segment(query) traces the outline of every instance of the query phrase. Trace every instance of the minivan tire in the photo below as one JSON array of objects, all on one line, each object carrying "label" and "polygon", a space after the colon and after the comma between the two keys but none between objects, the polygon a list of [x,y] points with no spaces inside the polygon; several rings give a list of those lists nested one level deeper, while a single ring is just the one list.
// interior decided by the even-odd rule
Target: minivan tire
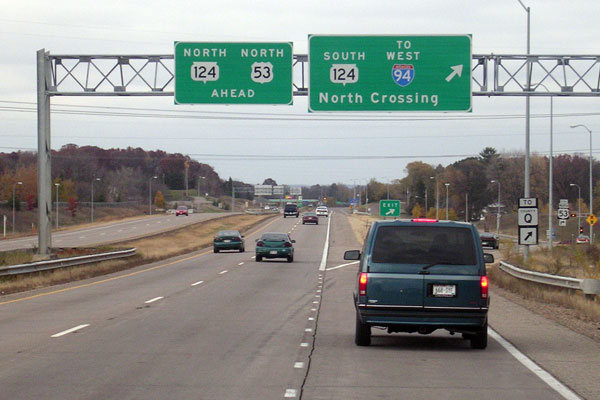
[{"label": "minivan tire", "polygon": [[472,336],[471,335],[470,340],[471,348],[476,349],[484,349],[487,347],[488,337],[488,325],[487,321],[486,321],[482,329]]},{"label": "minivan tire", "polygon": [[262,260],[262,256],[258,256],[258,254],[255,259],[256,262],[261,262]]},{"label": "minivan tire", "polygon": [[367,324],[362,323],[359,318],[358,314],[357,312],[356,319],[355,340],[355,344],[359,346],[369,346],[371,343],[371,327]]},{"label": "minivan tire", "polygon": [[287,262],[290,263],[294,261],[294,259],[293,255],[287,257]]}]

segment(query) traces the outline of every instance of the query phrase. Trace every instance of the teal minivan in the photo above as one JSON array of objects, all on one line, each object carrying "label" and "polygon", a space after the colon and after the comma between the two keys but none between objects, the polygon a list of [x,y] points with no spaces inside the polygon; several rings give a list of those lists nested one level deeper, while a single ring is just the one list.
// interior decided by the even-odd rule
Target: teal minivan
[{"label": "teal minivan", "polygon": [[487,315],[490,302],[485,263],[494,262],[493,255],[483,253],[478,232],[472,224],[467,223],[420,218],[411,220],[377,221],[373,223],[366,237],[362,250],[345,251],[345,260],[360,260],[354,295],[356,312],[355,343],[360,346],[368,346],[371,342],[371,327],[381,327],[387,329],[388,333],[401,332],[429,334],[438,329],[447,329],[451,334],[461,333],[464,339],[469,339],[472,348],[483,349],[487,347]]}]

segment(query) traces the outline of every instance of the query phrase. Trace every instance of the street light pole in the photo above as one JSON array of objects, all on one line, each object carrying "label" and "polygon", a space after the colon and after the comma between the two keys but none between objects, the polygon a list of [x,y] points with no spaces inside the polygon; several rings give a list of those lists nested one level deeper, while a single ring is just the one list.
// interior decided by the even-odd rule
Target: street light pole
[{"label": "street light pole", "polygon": [[[531,90],[531,66],[528,56],[526,66],[526,132],[525,155],[524,188],[524,197],[530,197],[530,97],[529,93]],[[518,0],[521,5],[527,14],[527,56],[530,55],[530,7],[526,7],[521,0]],[[529,246],[525,244],[524,253],[525,262],[529,257]]]},{"label": "street light pole", "polygon": [[[548,235],[549,250],[552,251],[552,241],[553,219],[553,96],[550,96],[550,144],[549,167],[549,197],[548,206],[549,210],[548,219],[548,225],[549,237]],[[538,83],[537,85],[542,86],[548,92],[550,92],[548,88],[542,83]]]},{"label": "street light pole", "polygon": [[495,180],[491,180],[490,183],[497,183],[498,185],[498,190],[497,209],[497,220],[496,235],[499,236],[500,218],[500,192],[501,186],[499,181]]},{"label": "street light pole", "polygon": [[149,179],[149,215],[152,215],[152,193],[151,184],[153,179],[157,179],[157,176],[153,176],[153,177]]},{"label": "street light pole", "polygon": [[446,191],[446,220],[449,220],[449,217],[448,212],[449,212],[448,207],[448,199],[449,189],[450,183],[445,183]]},{"label": "street light pole", "polygon": [[436,219],[439,219],[439,186],[437,176],[431,176],[430,179],[434,179],[436,184]]},{"label": "street light pole", "polygon": [[581,189],[579,185],[578,184],[570,183],[570,185],[571,187],[576,186],[578,189],[578,234],[580,233],[581,227]]},{"label": "street light pole", "polygon": [[12,212],[12,234],[14,237],[15,233],[15,221],[16,219],[15,214],[16,216],[15,201],[16,187],[17,185],[21,185],[24,184],[20,181],[13,183],[13,199],[12,203],[13,207]]},{"label": "street light pole", "polygon": [[94,181],[100,181],[100,178],[96,178],[92,180],[91,185],[91,221],[93,224],[94,210]]},{"label": "street light pole", "polygon": [[[570,126],[572,128],[582,127],[589,132],[590,151],[589,168],[589,195],[590,203],[589,201],[590,214],[593,214],[593,197],[592,174],[592,165],[593,161],[592,156],[592,132],[587,126],[582,124],[574,125]],[[590,224],[590,245],[594,244],[593,243],[593,226],[594,225]]]},{"label": "street light pole", "polygon": [[59,189],[60,183],[55,183],[56,191],[56,228],[58,231],[59,225]]}]

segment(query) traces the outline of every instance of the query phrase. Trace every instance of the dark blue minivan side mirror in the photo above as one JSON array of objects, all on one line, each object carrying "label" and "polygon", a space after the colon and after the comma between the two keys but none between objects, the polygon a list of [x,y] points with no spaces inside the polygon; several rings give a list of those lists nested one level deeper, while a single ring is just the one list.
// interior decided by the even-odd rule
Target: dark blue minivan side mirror
[{"label": "dark blue minivan side mirror", "polygon": [[494,263],[494,258],[493,254],[485,253],[484,254],[484,261],[486,264],[489,263]]},{"label": "dark blue minivan side mirror", "polygon": [[349,250],[351,251],[346,251],[344,254],[344,260],[360,260],[361,257],[360,250]]}]

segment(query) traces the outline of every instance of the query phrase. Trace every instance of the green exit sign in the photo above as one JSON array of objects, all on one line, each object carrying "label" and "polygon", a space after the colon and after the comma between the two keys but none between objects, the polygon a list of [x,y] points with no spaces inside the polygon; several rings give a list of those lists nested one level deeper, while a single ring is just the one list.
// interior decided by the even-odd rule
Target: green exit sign
[{"label": "green exit sign", "polygon": [[380,200],[380,216],[387,217],[400,217],[400,200]]},{"label": "green exit sign", "polygon": [[177,104],[292,104],[293,95],[292,74],[293,50],[292,43],[226,43],[204,42],[175,42],[175,88],[174,99]]},{"label": "green exit sign", "polygon": [[471,35],[417,36],[339,36],[309,35],[309,111],[471,111]]}]

